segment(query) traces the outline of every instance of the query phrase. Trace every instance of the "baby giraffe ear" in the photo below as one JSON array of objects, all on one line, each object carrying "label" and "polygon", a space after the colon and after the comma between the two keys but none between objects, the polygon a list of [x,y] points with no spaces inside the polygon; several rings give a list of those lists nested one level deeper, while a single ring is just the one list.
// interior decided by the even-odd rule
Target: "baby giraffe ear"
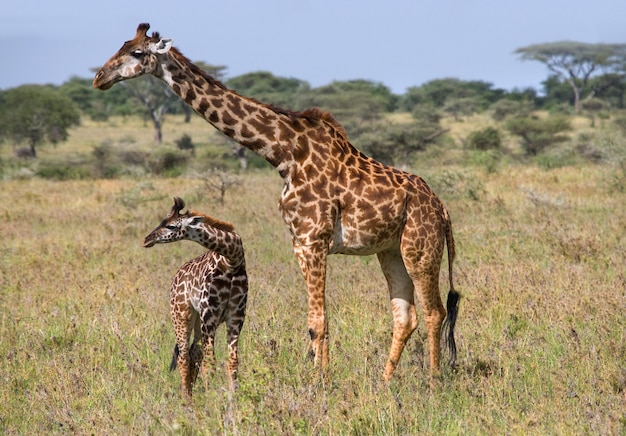
[{"label": "baby giraffe ear", "polygon": [[171,49],[173,42],[173,40],[169,38],[161,38],[159,41],[150,45],[151,51],[155,53],[162,54],[166,53],[167,52]]},{"label": "baby giraffe ear", "polygon": [[204,217],[200,216],[192,216],[189,222],[190,225],[197,225],[201,224],[204,220]]}]

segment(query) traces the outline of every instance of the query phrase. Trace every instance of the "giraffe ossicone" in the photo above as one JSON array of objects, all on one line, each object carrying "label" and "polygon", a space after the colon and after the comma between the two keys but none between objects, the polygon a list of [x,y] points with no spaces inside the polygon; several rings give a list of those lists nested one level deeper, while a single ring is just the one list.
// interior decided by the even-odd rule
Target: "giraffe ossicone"
[{"label": "giraffe ossicone", "polygon": [[[176,345],[170,370],[178,367],[181,378],[182,391],[185,398],[191,397],[193,386],[201,366],[204,381],[207,388],[209,376],[215,368],[214,341],[216,330],[220,324],[226,323],[229,360],[226,367],[230,386],[235,386],[238,368],[238,340],[244,323],[247,300],[248,285],[243,244],[233,225],[195,211],[180,212],[185,206],[182,198],[175,198],[173,207],[167,217],[144,239],[143,246],[147,247],[184,240],[194,241],[205,247],[208,251],[182,265],[174,277],[170,289],[170,313],[176,336]],[[193,332],[193,343],[188,344]]]},{"label": "giraffe ossicone", "polygon": [[[431,377],[438,374],[440,366],[440,338],[444,318],[448,324],[446,341],[454,364],[456,357],[454,330],[458,309],[459,295],[453,285],[454,241],[450,217],[444,205],[422,178],[383,164],[363,154],[350,143],[344,129],[330,114],[316,109],[294,112],[243,97],[203,71],[157,33],[147,34],[149,24],[139,24],[135,36],[104,64],[93,80],[94,87],[108,90],[114,83],[149,73],[167,83],[173,91],[214,127],[263,158],[277,169],[284,182],[278,208],[292,236],[293,248],[307,286],[309,310],[308,325],[315,362],[326,370],[329,360],[328,351],[329,341],[325,299],[327,255],[332,254],[368,255],[376,253],[388,285],[393,318],[393,338],[383,377],[390,379],[398,363],[406,342],[417,327],[416,298],[421,307],[428,333]],[[445,309],[439,291],[439,272],[446,244],[448,257],[450,289]]]}]

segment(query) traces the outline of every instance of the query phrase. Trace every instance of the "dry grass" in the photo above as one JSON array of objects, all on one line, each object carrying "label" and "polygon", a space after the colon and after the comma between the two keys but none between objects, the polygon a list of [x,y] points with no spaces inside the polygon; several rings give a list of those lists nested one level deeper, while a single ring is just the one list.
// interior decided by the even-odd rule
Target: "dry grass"
[{"label": "dry grass", "polygon": [[[325,384],[307,359],[306,296],[287,233],[275,207],[282,183],[272,171],[251,171],[243,177],[244,183],[229,190],[223,207],[210,200],[202,181],[190,178],[52,182],[38,179],[2,181],[0,216],[6,229],[0,260],[0,403],[0,431],[6,434],[219,434],[624,434],[626,430],[626,274],[626,195],[615,188],[615,180],[624,180],[619,168],[590,165],[549,170],[514,165],[494,173],[454,166],[421,170],[452,212],[457,244],[457,284],[463,295],[458,325],[459,367],[454,373],[445,365],[441,385],[430,391],[423,321],[409,343],[392,382],[382,383],[382,372],[390,343],[391,319],[384,281],[374,257],[331,257],[328,284],[331,339],[330,383]],[[144,249],[140,242],[170,208],[172,196],[182,196],[189,206],[235,223],[245,243],[251,285],[248,316],[241,340],[240,390],[228,392],[225,375],[220,370],[207,391],[199,383],[190,406],[181,404],[178,374],[166,372],[175,340],[168,315],[168,286],[178,266],[203,250],[192,242]],[[82,145],[106,137],[141,136],[118,127],[90,136],[86,125]],[[220,331],[217,338],[218,362],[225,362],[225,333]],[[64,146],[44,152],[62,153]]]}]

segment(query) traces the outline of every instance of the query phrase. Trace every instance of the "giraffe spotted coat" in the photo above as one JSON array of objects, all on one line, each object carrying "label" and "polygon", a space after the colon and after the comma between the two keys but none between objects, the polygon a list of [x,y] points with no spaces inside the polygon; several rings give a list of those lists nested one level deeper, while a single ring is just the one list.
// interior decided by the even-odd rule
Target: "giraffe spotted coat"
[{"label": "giraffe spotted coat", "polygon": [[[376,254],[387,282],[393,319],[393,338],[383,377],[388,381],[395,371],[406,342],[417,327],[416,299],[421,307],[428,334],[431,377],[440,373],[440,337],[445,320],[448,326],[446,340],[453,365],[456,358],[454,328],[458,310],[459,295],[453,285],[454,241],[450,217],[444,205],[422,178],[382,164],[363,154],[351,144],[342,126],[329,114],[316,109],[294,112],[268,105],[236,93],[192,63],[173,46],[172,40],[155,33],[148,35],[149,24],[143,23],[138,26],[134,39],[126,42],[103,66],[94,77],[93,87],[105,90],[121,81],[148,74],[159,78],[209,123],[234,140],[262,157],[276,168],[285,183],[278,206],[292,237],[293,249],[306,283],[309,309],[308,325],[314,362],[326,370],[329,362],[328,318],[325,305],[327,256],[331,254],[367,255]],[[439,289],[440,264],[447,244],[450,292],[444,309]]]}]

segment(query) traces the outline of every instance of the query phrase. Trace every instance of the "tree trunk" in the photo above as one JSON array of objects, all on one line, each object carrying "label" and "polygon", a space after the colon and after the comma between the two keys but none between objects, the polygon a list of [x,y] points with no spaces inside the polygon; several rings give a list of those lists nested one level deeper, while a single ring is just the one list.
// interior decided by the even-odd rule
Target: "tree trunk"
[{"label": "tree trunk", "polygon": [[155,142],[158,146],[162,144],[162,128],[161,117],[160,113],[163,112],[159,110],[155,110],[150,112],[151,117],[155,131]]},{"label": "tree trunk", "polygon": [[161,124],[158,120],[154,120],[155,136],[155,142],[158,146],[162,144],[162,131]]},{"label": "tree trunk", "polygon": [[186,123],[190,123],[191,118],[192,114],[192,110],[191,109],[187,104],[183,102],[182,107],[182,108],[184,115],[184,122]]},{"label": "tree trunk", "polygon": [[234,144],[233,149],[233,154],[236,156],[240,163],[241,168],[245,170],[247,168],[248,162],[246,155],[246,148],[238,144]]},{"label": "tree trunk", "polygon": [[572,87],[574,94],[574,109],[576,113],[579,113],[581,108],[580,95],[580,89],[574,84],[570,82],[570,84]]}]

